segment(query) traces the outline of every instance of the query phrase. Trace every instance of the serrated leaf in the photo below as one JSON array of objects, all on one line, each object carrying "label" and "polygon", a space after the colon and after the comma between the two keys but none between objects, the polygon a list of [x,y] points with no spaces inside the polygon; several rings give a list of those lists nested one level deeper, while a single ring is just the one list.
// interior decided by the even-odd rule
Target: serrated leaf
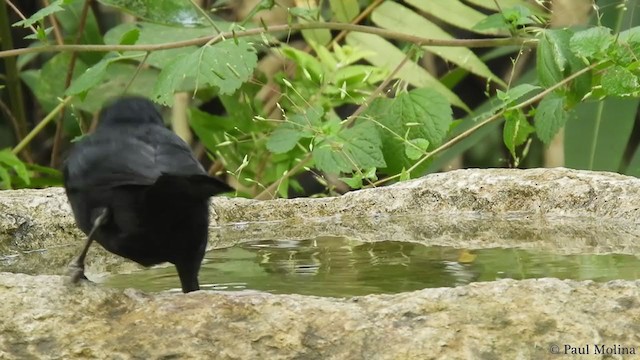
[{"label": "serrated leaf", "polygon": [[[376,35],[352,32],[347,35],[347,44],[368,50],[372,50],[372,55],[365,56],[367,61],[376,66],[385,69],[390,72],[404,59],[406,55],[394,45],[381,37]],[[444,95],[450,103],[463,109],[469,112],[471,111],[458,96],[436,79],[423,68],[412,62],[407,62],[398,73],[396,77],[401,79],[418,88],[429,87]]]},{"label": "serrated leaf", "polygon": [[228,40],[211,46],[204,46],[179,59],[162,69],[153,92],[153,99],[162,104],[171,105],[173,100],[173,94],[182,84],[186,78],[194,78],[198,88],[213,86],[217,87],[220,94],[231,94],[250,78],[257,63],[257,56],[253,47],[246,42],[241,40],[236,41]]},{"label": "serrated leaf", "polygon": [[516,154],[516,147],[522,145],[528,138],[531,133],[536,130],[530,125],[522,111],[518,110],[514,110],[505,113],[505,123],[503,131],[503,140],[513,159],[517,161],[518,158]]},{"label": "serrated leaf", "polygon": [[636,93],[640,87],[640,83],[637,76],[630,71],[623,67],[616,65],[606,70],[602,76],[601,81],[602,88],[607,95],[614,96],[630,96]]},{"label": "serrated leaf", "polygon": [[546,144],[549,144],[555,135],[566,123],[568,116],[567,112],[564,107],[564,98],[559,95],[552,93],[544,98],[537,107],[534,119],[535,128],[538,138]]},{"label": "serrated leaf", "polygon": [[349,23],[353,19],[359,14],[359,4],[358,0],[330,0],[330,7],[334,16],[334,19],[340,22]]},{"label": "serrated leaf", "polygon": [[412,160],[416,160],[423,156],[425,152],[429,146],[429,141],[425,139],[419,138],[408,140],[405,144],[405,153],[407,157]]},{"label": "serrated leaf", "polygon": [[88,69],[81,75],[78,78],[74,79],[69,88],[65,91],[65,95],[70,96],[79,94],[87,91],[99,84],[103,81],[107,73],[107,68],[111,62],[107,59],[104,59]]},{"label": "serrated leaf", "polygon": [[28,18],[17,22],[12,25],[14,27],[23,26],[21,27],[27,28],[40,21],[46,17],[57,12],[64,10],[62,6],[71,2],[71,0],[56,0],[49,5],[41,9]]},{"label": "serrated leaf", "polygon": [[[8,149],[4,150],[0,151],[0,168],[2,164],[3,164],[12,168],[21,180],[26,184],[30,184],[30,179],[28,171],[25,164],[15,155]],[[11,185],[10,179],[8,182],[9,186]]]},{"label": "serrated leaf", "polygon": [[125,32],[120,38],[119,44],[122,45],[134,45],[138,40],[140,36],[140,29],[138,28],[134,28]]},{"label": "serrated leaf", "polygon": [[615,40],[614,36],[611,33],[611,29],[599,26],[577,32],[570,38],[570,49],[576,56],[588,58],[592,58],[605,53],[608,48],[612,45]]},{"label": "serrated leaf", "polygon": [[[211,35],[211,27],[181,27],[177,32],[175,26],[170,26],[144,22],[137,22],[135,23],[127,23],[121,24],[110,29],[104,36],[104,43],[112,45],[119,44],[124,34],[138,28],[140,33],[136,44],[140,45],[147,44],[159,44],[187,40]],[[178,59],[187,56],[198,48],[194,46],[188,46],[175,49],[160,50],[151,52],[147,58],[146,63],[157,68],[161,69]],[[142,55],[132,60],[142,61],[144,52],[140,51],[126,51],[124,55]],[[228,30],[231,24],[221,21],[216,21],[217,26],[224,31]]]},{"label": "serrated leaf", "polygon": [[298,142],[300,140],[305,137],[305,133],[302,131],[294,128],[288,127],[286,128],[282,127],[275,130],[270,136],[267,142],[266,146],[269,151],[276,154],[281,153],[285,153],[293,149]]},{"label": "serrated leaf", "polygon": [[381,149],[381,142],[380,137],[374,125],[369,122],[360,122],[351,128],[343,130],[336,135],[331,135],[321,138],[318,143],[313,149],[312,153],[315,164],[318,169],[330,173],[350,173],[359,169],[365,169],[373,167],[379,168],[387,166],[386,165]]},{"label": "serrated leaf", "polygon": [[451,128],[452,118],[452,109],[447,100],[440,93],[428,88],[421,88],[400,95],[393,99],[380,98],[373,102],[362,117],[366,119],[370,117],[385,127],[379,129],[383,144],[383,151],[387,165],[386,172],[395,174],[400,172],[402,168],[409,168],[415,163],[414,159],[408,158],[405,150],[404,137],[406,133],[406,140],[419,139],[426,139],[431,146],[435,147],[442,143]]},{"label": "serrated leaf", "polygon": [[126,0],[99,0],[102,4],[114,7],[144,20],[160,24],[189,26],[194,27],[200,25],[207,25],[208,22],[198,10],[187,1],[181,0],[165,0],[161,1],[153,0],[138,0],[134,1]]},{"label": "serrated leaf", "polygon": [[320,105],[307,110],[304,114],[296,114],[290,117],[288,121],[278,127],[270,136],[265,147],[274,154],[285,153],[293,149],[298,142],[304,138],[309,138],[313,136],[313,129],[321,125],[321,119],[323,115],[323,111]]},{"label": "serrated leaf", "polygon": [[568,39],[570,35],[565,34],[563,30],[545,30],[540,38],[537,49],[537,64],[536,68],[538,80],[543,87],[550,87],[561,81],[564,77],[564,71],[568,61],[563,50],[563,45],[568,45]]}]

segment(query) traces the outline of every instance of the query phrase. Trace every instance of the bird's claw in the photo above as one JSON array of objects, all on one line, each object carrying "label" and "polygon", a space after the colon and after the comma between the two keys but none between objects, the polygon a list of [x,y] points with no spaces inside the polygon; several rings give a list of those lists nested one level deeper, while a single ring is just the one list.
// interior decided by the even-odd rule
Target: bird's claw
[{"label": "bird's claw", "polygon": [[74,262],[74,263],[70,264],[69,266],[68,273],[70,277],[71,283],[76,284],[80,282],[82,280],[88,280],[84,273],[84,266],[82,266]]}]

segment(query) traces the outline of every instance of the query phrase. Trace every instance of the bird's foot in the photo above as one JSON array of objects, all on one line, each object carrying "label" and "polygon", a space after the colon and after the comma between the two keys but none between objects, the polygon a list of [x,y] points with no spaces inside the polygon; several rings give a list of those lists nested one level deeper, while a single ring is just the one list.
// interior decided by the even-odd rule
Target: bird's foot
[{"label": "bird's foot", "polygon": [[74,261],[69,265],[68,269],[68,273],[70,277],[70,280],[72,284],[76,284],[80,282],[82,280],[88,280],[84,273],[84,266],[79,264]]}]

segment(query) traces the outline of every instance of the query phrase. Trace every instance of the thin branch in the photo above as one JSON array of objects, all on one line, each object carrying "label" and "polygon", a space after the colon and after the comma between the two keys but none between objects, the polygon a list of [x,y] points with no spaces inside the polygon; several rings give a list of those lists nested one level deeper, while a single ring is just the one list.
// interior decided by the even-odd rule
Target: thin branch
[{"label": "thin branch", "polygon": [[[351,22],[351,24],[357,24],[360,22],[375,10],[381,3],[386,0],[376,0],[366,8],[355,18]],[[350,31],[343,30],[331,41],[330,45],[340,42]]]},{"label": "thin branch", "polygon": [[[9,0],[5,0],[6,4],[10,7],[11,7],[14,12],[23,20],[26,20],[26,18],[24,14]],[[38,33],[37,30],[33,25],[29,25],[29,27],[33,34],[37,34]]]},{"label": "thin branch", "polygon": [[271,199],[275,197],[275,191],[279,186],[284,179],[288,178],[296,173],[305,165],[310,161],[312,157],[312,153],[308,153],[304,158],[297,163],[294,167],[289,170],[281,177],[260,193],[253,199],[258,200],[266,200]]},{"label": "thin branch", "polygon": [[[54,14],[50,14],[48,17],[50,21],[53,28],[54,38],[55,36],[56,42],[59,46],[60,45],[64,44],[64,41],[61,30],[60,31],[60,26]],[[42,0],[44,7],[48,7],[50,4],[48,0]]]},{"label": "thin branch", "polygon": [[216,35],[180,41],[157,44],[131,45],[53,45],[0,51],[0,58],[4,58],[33,53],[60,52],[76,51],[81,52],[139,51],[154,51],[201,45],[211,42],[211,44],[219,42],[226,38],[255,36],[265,32],[272,33],[312,29],[322,29],[341,30],[374,34],[386,38],[408,42],[421,46],[464,47],[473,48],[494,47],[525,44],[529,46],[536,46],[537,39],[515,37],[509,38],[465,39],[436,39],[421,37],[375,27],[341,23],[307,23],[303,24],[287,24],[270,26],[266,31],[263,27],[234,32],[226,32]]},{"label": "thin branch", "polygon": [[[55,167],[58,162],[58,157],[59,151],[63,137],[63,126],[65,111],[64,107],[58,117],[56,124],[56,128],[50,160],[50,166]],[[85,0],[82,10],[79,24],[76,36],[74,40],[74,44],[80,43],[86,24],[90,7],[92,0]],[[72,52],[71,54],[66,76],[64,88],[67,89],[71,84],[77,58],[77,52]],[[53,14],[50,16],[55,29],[57,29],[57,20]],[[59,31],[58,29],[56,37],[57,41],[63,42],[62,35],[58,39]]]},{"label": "thin branch", "polygon": [[12,149],[12,154],[17,154],[21,152],[33,139],[37,135],[41,132],[47,124],[51,122],[58,113],[70,102],[73,97],[69,96],[63,100],[36,126],[24,137],[21,142]]},{"label": "thin branch", "polygon": [[390,83],[394,79],[396,75],[413,55],[415,52],[413,48],[404,58],[394,69],[387,77],[369,96],[345,121],[343,127],[345,128],[351,125],[367,108],[370,104]]},{"label": "thin branch", "polygon": [[[24,100],[19,71],[16,58],[8,58],[4,60],[4,67],[6,78],[6,92],[8,96],[8,101],[12,113],[16,120],[18,130],[15,134],[16,142],[21,141],[27,132],[27,118],[24,106]],[[7,11],[7,6],[0,1],[0,40],[0,48],[6,51],[13,51],[13,44],[12,33],[10,28],[9,15]],[[25,159],[30,162],[32,161],[31,154],[27,148],[26,151],[22,154]]]}]

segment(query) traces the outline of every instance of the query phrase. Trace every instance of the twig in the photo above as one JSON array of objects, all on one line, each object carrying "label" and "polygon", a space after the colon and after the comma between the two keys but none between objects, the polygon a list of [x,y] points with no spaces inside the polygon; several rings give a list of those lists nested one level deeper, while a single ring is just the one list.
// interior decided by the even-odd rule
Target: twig
[{"label": "twig", "polygon": [[516,45],[524,44],[532,47],[537,45],[537,39],[515,37],[507,38],[467,39],[436,39],[421,37],[375,27],[340,23],[307,23],[303,24],[287,24],[270,26],[266,31],[263,27],[234,32],[225,32],[220,34],[198,38],[160,44],[130,45],[52,45],[37,47],[24,48],[0,51],[0,58],[4,58],[33,53],[60,52],[76,51],[81,52],[139,51],[154,51],[201,45],[208,43],[213,44],[221,41],[226,38],[255,36],[265,32],[272,33],[312,29],[322,29],[341,30],[374,34],[386,38],[408,42],[421,46],[462,47],[477,48]]},{"label": "twig", "polygon": [[[65,109],[63,108],[58,117],[56,124],[56,128],[53,145],[51,150],[50,165],[51,167],[55,167],[58,162],[58,156],[63,136],[63,120],[64,122]],[[85,0],[82,10],[79,24],[74,44],[78,44],[80,41],[85,28],[90,6],[92,0]],[[67,89],[71,84],[77,58],[77,52],[72,52],[71,54],[66,76],[64,88]],[[56,38],[59,44],[63,43],[63,39],[58,28],[57,20],[53,14],[49,16],[54,27],[54,31],[56,32]]]},{"label": "twig", "polygon": [[[16,58],[8,58],[4,60],[4,67],[6,78],[6,91],[8,95],[9,105],[11,108],[11,112],[16,119],[17,129],[15,136],[17,142],[21,141],[27,132],[26,114],[25,110],[21,82]],[[12,33],[10,27],[9,18],[6,6],[0,2],[0,40],[0,47],[6,51],[11,51],[13,47]],[[31,156],[28,149],[22,154],[26,160],[31,162]]]},{"label": "twig", "polygon": [[12,149],[12,154],[17,154],[21,152],[46,125],[51,122],[58,113],[70,102],[73,97],[69,96],[63,100],[37,125],[24,137],[24,139]]},{"label": "twig", "polygon": [[[26,20],[26,18],[22,12],[9,0],[5,0],[6,4],[10,7],[11,7],[14,12],[23,20]],[[33,25],[29,25],[30,30],[34,33],[32,34],[37,34],[37,30]]]},{"label": "twig", "polygon": [[[59,24],[57,20],[53,14],[51,14],[48,16],[53,28],[53,30],[54,36],[58,45],[64,44],[64,40],[61,32]],[[50,4],[48,0],[43,0],[44,7],[48,7]]]},{"label": "twig", "polygon": [[270,185],[253,199],[260,200],[266,200],[275,197],[275,191],[284,179],[288,178],[294,174],[310,161],[312,157],[312,153],[308,153],[304,158],[297,163],[294,167],[289,170],[279,179]]},{"label": "twig", "polygon": [[394,69],[387,77],[369,96],[345,121],[343,126],[344,128],[348,127],[360,116],[362,112],[366,110],[370,103],[382,92],[384,88],[388,86],[395,76],[402,68],[413,55],[416,51],[413,49],[408,52],[404,58]]}]

